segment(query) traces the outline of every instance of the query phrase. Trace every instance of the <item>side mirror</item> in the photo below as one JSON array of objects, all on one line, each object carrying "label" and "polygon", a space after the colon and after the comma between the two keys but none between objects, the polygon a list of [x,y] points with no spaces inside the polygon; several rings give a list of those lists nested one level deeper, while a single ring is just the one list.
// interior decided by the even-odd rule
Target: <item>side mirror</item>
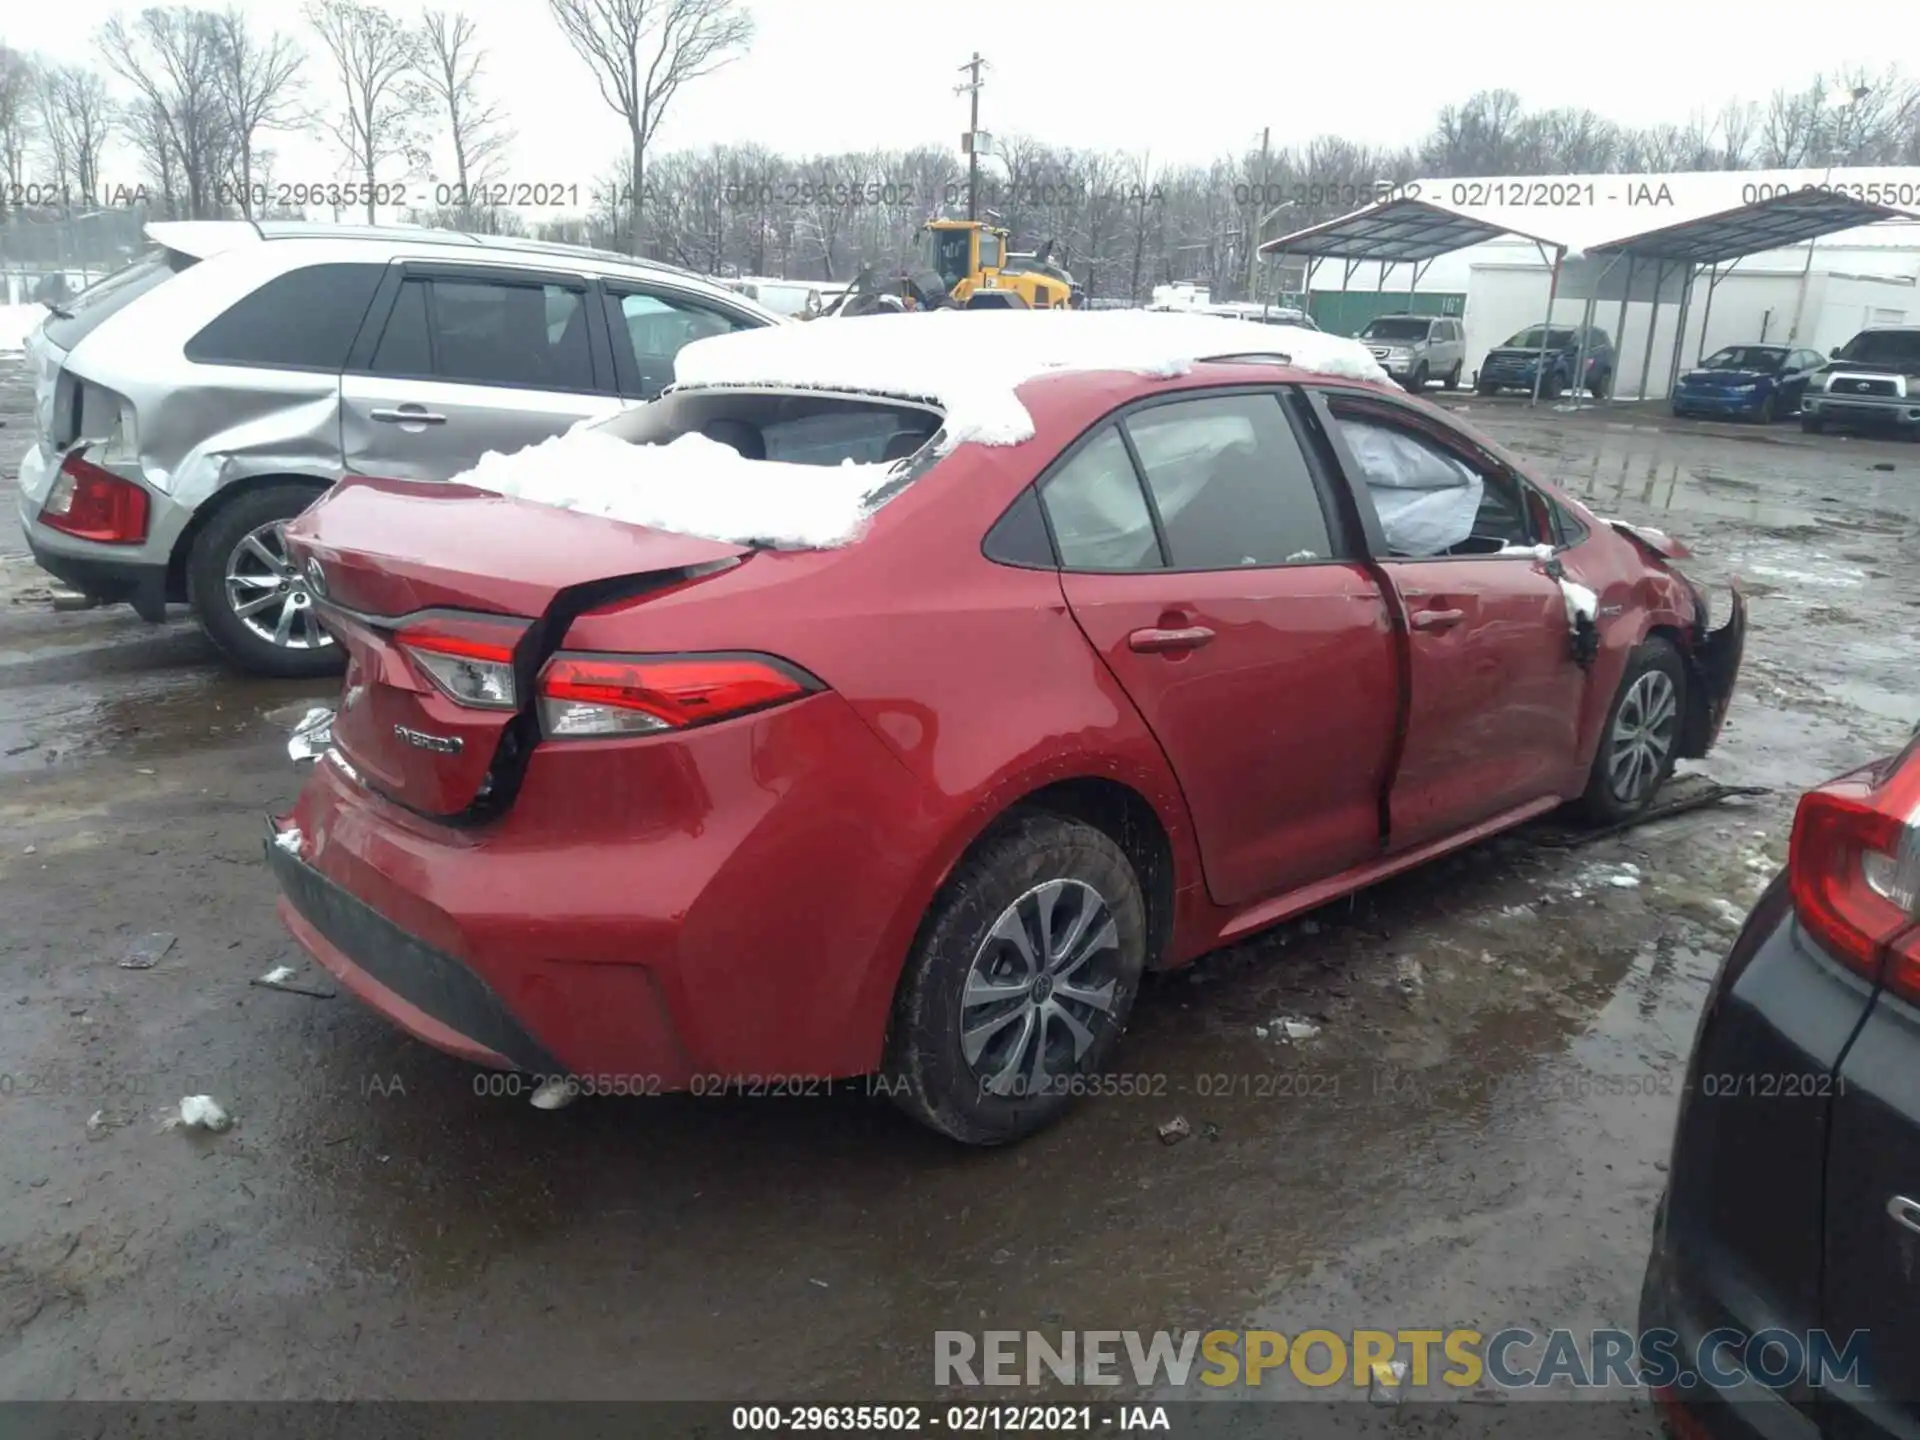
[{"label": "side mirror", "polygon": [[1840,358],[1841,347],[1836,346],[1831,348],[1829,352],[1829,358],[1836,359]]}]

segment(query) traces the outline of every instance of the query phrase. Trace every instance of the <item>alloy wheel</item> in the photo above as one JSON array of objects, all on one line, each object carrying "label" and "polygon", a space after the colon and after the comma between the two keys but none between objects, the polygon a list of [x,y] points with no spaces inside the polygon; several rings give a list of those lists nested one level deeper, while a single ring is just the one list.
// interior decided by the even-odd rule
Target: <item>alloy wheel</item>
[{"label": "alloy wheel", "polygon": [[321,626],[304,578],[296,573],[287,556],[284,534],[285,521],[273,521],[254,528],[233,548],[225,568],[225,598],[233,613],[255,636],[277,647],[295,650],[320,650],[335,644],[333,637]]},{"label": "alloy wheel", "polygon": [[1073,1074],[1096,1039],[1095,1028],[1109,1021],[1115,1008],[1120,944],[1116,921],[1107,903],[1093,887],[1079,880],[1054,880],[1024,893],[1003,911],[976,952],[961,995],[961,1050],[983,1090],[1001,1097],[1042,1095]]},{"label": "alloy wheel", "polygon": [[1678,695],[1673,679],[1662,670],[1649,670],[1633,681],[1617,711],[1608,743],[1608,783],[1618,801],[1632,807],[1644,801],[1658,784],[1677,736],[1679,717]]}]

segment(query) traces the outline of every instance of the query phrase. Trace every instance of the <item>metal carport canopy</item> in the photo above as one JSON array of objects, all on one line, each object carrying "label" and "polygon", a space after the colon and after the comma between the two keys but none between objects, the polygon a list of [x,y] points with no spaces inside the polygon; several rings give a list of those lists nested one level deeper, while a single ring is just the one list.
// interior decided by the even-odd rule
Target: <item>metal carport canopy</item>
[{"label": "metal carport canopy", "polygon": [[1587,255],[1634,255],[1644,259],[1661,259],[1694,265],[1712,265],[1723,261],[1786,248],[1827,235],[1890,220],[1920,220],[1920,214],[1828,191],[1799,190],[1588,247]]},{"label": "metal carport canopy", "polygon": [[[1699,267],[1709,267],[1709,282],[1700,335],[1703,352],[1717,285],[1741,258],[1809,243],[1805,271],[1811,271],[1813,256],[1811,240],[1883,222],[1920,220],[1915,213],[1825,189],[1808,187],[1586,247],[1586,256],[1611,262],[1627,260],[1629,291],[1635,264],[1652,261],[1662,275],[1668,265],[1678,266],[1684,275],[1668,380],[1669,389],[1678,382],[1694,281]],[[1642,359],[1641,398],[1646,399],[1649,361]],[[1801,306],[1797,303],[1791,336],[1799,328]],[[1806,280],[1804,272],[1799,304],[1804,304]],[[1651,320],[1647,344],[1649,359],[1653,337]],[[1586,320],[1591,323],[1593,304],[1589,299]],[[1657,319],[1659,282],[1656,278],[1655,315]]]},{"label": "metal carport canopy", "polygon": [[[1344,261],[1343,290],[1360,263],[1379,263],[1379,289],[1383,291],[1388,268],[1397,264],[1413,266],[1408,307],[1422,275],[1435,257],[1495,239],[1513,237],[1534,243],[1551,272],[1545,319],[1550,322],[1563,262],[1571,244],[1494,222],[1452,207],[1417,198],[1391,198],[1261,244],[1260,254],[1283,253],[1308,257],[1308,271],[1304,288],[1310,296],[1313,271],[1321,260],[1332,258]],[[1542,328],[1542,364],[1536,368],[1533,401],[1537,403],[1548,331]]]}]

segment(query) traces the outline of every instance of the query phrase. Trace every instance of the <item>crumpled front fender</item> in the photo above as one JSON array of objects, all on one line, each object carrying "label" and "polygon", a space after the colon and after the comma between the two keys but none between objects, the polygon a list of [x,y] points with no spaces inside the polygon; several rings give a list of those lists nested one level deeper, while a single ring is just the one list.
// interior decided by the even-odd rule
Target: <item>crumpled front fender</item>
[{"label": "crumpled front fender", "polygon": [[1717,630],[1706,631],[1704,604],[1695,642],[1688,654],[1689,701],[1687,721],[1679,749],[1680,758],[1701,758],[1713,747],[1724,724],[1743,658],[1748,621],[1747,602],[1736,581],[1730,585],[1731,611],[1728,621]]}]

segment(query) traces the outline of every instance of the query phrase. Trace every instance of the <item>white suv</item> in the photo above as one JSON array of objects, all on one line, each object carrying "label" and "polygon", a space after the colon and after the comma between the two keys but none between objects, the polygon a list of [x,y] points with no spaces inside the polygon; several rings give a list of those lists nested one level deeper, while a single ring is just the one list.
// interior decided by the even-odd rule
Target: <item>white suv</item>
[{"label": "white suv", "polygon": [[60,580],[102,601],[125,602],[156,623],[169,603],[188,603],[213,641],[242,670],[285,677],[326,673],[341,666],[339,648],[317,622],[303,580],[286,563],[281,527],[349,473],[438,482],[468,467],[488,450],[511,451],[647,401],[672,382],[674,354],[690,340],[734,329],[787,322],[770,310],[687,271],[582,248],[418,228],[211,220],[148,225],[153,252],[54,310],[26,342],[35,391],[35,443],[20,465],[21,521],[36,561]]},{"label": "white suv", "polygon": [[1423,391],[1431,380],[1439,380],[1449,390],[1458,388],[1464,364],[1465,348],[1462,321],[1452,318],[1410,314],[1376,315],[1358,336],[1389,375],[1410,391]]}]

